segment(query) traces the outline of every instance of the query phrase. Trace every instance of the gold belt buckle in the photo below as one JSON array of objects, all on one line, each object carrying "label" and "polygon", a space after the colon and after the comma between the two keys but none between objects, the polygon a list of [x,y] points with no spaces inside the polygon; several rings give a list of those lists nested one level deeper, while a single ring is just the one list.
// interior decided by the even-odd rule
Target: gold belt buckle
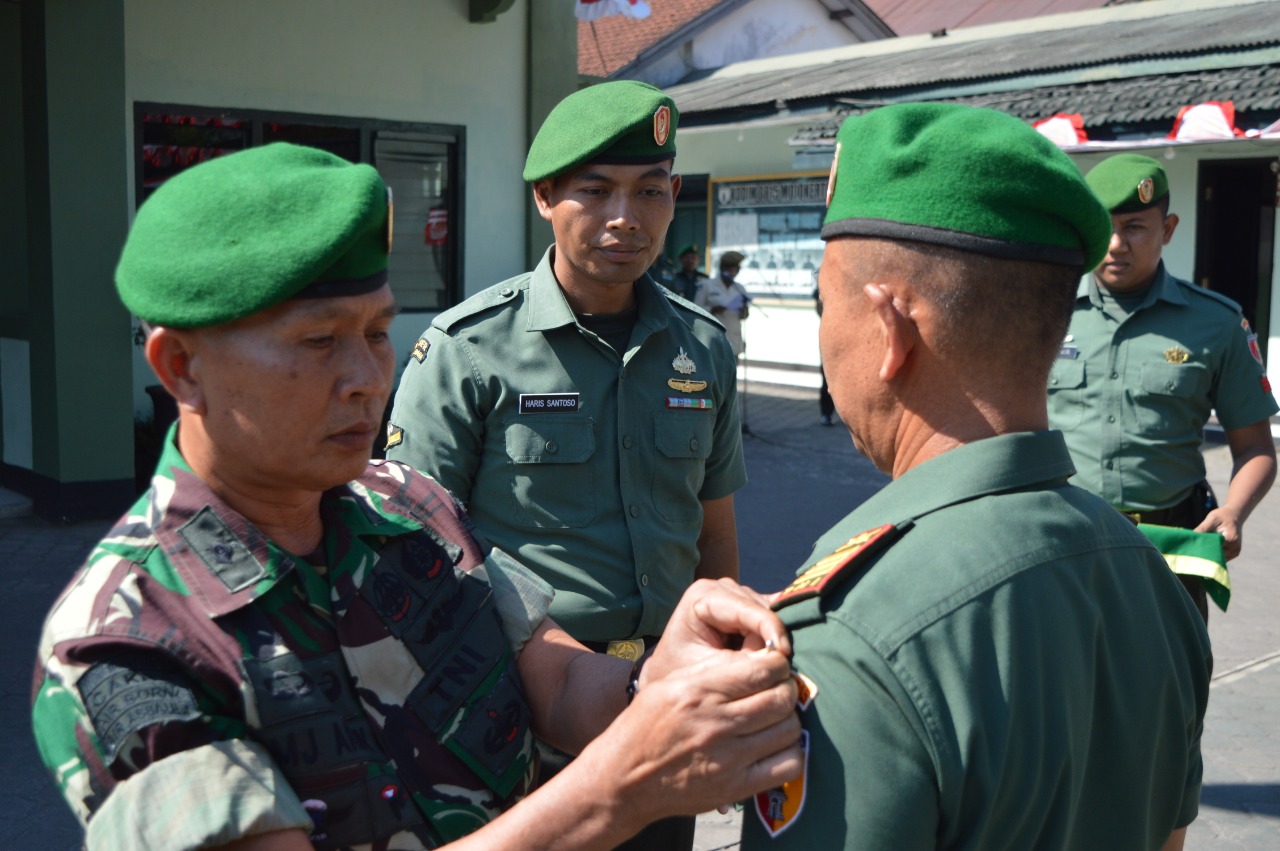
[{"label": "gold belt buckle", "polygon": [[628,661],[636,661],[642,656],[645,650],[645,643],[642,637],[633,639],[615,640],[609,642],[607,648],[607,655],[615,656]]}]

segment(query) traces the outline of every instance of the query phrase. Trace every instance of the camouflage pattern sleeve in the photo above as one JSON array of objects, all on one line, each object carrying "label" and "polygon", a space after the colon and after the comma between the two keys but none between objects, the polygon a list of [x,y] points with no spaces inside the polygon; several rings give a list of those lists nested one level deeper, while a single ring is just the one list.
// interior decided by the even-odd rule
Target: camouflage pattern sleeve
[{"label": "camouflage pattern sleeve", "polygon": [[264,830],[311,826],[309,817],[267,754],[258,746],[240,740],[245,724],[234,716],[240,699],[225,660],[209,630],[197,640],[181,627],[196,617],[178,577],[155,564],[145,573],[129,555],[149,554],[152,560],[161,558],[155,549],[131,554],[129,538],[116,528],[91,556],[88,565],[54,606],[42,633],[33,696],[33,728],[41,757],[86,832],[88,848],[199,848]]}]

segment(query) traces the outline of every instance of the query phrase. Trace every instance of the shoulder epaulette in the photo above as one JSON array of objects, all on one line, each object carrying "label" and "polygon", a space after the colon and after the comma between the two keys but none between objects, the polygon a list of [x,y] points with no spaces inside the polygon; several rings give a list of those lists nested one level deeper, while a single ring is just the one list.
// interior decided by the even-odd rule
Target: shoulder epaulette
[{"label": "shoulder epaulette", "polygon": [[452,327],[460,322],[512,301],[524,288],[529,278],[529,274],[525,273],[494,285],[468,298],[459,304],[437,315],[432,322],[433,326],[448,333]]},{"label": "shoulder epaulette", "polygon": [[797,577],[791,584],[773,597],[772,607],[775,611],[793,603],[829,593],[840,584],[842,579],[853,575],[866,561],[879,552],[896,538],[901,529],[892,524],[886,524],[858,534],[830,554],[822,558]]},{"label": "shoulder epaulette", "polygon": [[720,320],[703,308],[661,285],[655,285],[655,289],[659,290],[676,309],[694,314],[697,318],[709,321],[717,327],[723,330],[725,326]]},{"label": "shoulder epaulette", "polygon": [[1175,278],[1174,280],[1181,286],[1192,293],[1202,296],[1217,302],[1226,307],[1235,314],[1242,314],[1242,308],[1239,304],[1230,298],[1224,295],[1184,280]]}]

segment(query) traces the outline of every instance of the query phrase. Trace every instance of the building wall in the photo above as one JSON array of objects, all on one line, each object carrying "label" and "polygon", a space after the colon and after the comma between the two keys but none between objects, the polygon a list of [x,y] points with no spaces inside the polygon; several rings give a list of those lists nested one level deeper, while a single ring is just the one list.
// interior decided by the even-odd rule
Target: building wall
[{"label": "building wall", "polygon": [[[0,249],[6,257],[0,294],[0,477],[5,485],[35,492],[37,510],[55,517],[110,516],[132,497],[134,418],[151,414],[143,388],[154,381],[131,340],[131,322],[111,286],[114,266],[135,210],[133,108],[137,101],[455,125],[465,128],[463,287],[468,294],[527,268],[529,246],[546,238],[528,218],[528,190],[520,177],[530,129],[577,82],[572,0],[519,0],[493,23],[472,24],[469,0],[381,0],[376,5],[339,0],[227,0],[214,4],[191,0],[28,0],[0,5],[0,72],[0,178]],[[413,312],[398,319],[391,333],[406,354],[431,317]]]},{"label": "building wall", "polygon": [[694,40],[690,58],[694,69],[718,68],[736,62],[855,44],[861,40],[841,24],[831,20],[826,9],[821,3],[790,0],[754,0],[700,32]]},{"label": "building wall", "polygon": [[[525,228],[527,204],[521,174],[527,143],[527,10],[522,2],[490,24],[470,24],[466,0],[381,0],[374,6],[342,0],[226,0],[213,4],[196,0],[126,0],[127,111],[136,100],[214,107],[230,107],[459,125],[466,127],[464,254],[465,291],[469,294],[526,268]],[[397,319],[392,332],[398,349],[407,353],[429,320],[429,314],[407,313]],[[135,403],[141,411],[150,407],[141,387],[153,381],[144,362],[137,365]],[[572,22],[571,6],[564,9],[566,30]],[[132,146],[129,115],[123,121]]]}]

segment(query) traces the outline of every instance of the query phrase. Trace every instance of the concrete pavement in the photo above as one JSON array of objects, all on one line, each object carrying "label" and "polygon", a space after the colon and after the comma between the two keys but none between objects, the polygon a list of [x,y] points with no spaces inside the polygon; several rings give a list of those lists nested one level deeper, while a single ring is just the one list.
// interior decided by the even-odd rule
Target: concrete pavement
[{"label": "concrete pavement", "polygon": [[[1210,629],[1217,660],[1204,742],[1206,768],[1200,818],[1192,825],[1187,848],[1221,851],[1260,851],[1280,848],[1280,725],[1274,720],[1280,698],[1280,574],[1274,554],[1280,550],[1280,495],[1272,494],[1248,522],[1243,556],[1231,564],[1234,593],[1229,614],[1212,611]],[[736,497],[744,581],[765,591],[785,586],[819,534],[887,481],[854,451],[843,427],[821,427],[813,389],[762,385],[753,380],[748,398],[746,452],[750,482]],[[52,851],[79,848],[79,829],[38,761],[30,732],[29,699],[34,648],[43,615],[87,551],[109,525],[106,521],[57,526],[27,515],[9,516],[0,510],[0,555],[11,608],[0,623],[0,721],[7,733],[0,740],[0,849],[39,847]],[[703,815],[699,821],[696,847],[701,851],[736,848],[742,813]],[[1223,494],[1231,467],[1225,446],[1206,449],[1213,485]]]}]

